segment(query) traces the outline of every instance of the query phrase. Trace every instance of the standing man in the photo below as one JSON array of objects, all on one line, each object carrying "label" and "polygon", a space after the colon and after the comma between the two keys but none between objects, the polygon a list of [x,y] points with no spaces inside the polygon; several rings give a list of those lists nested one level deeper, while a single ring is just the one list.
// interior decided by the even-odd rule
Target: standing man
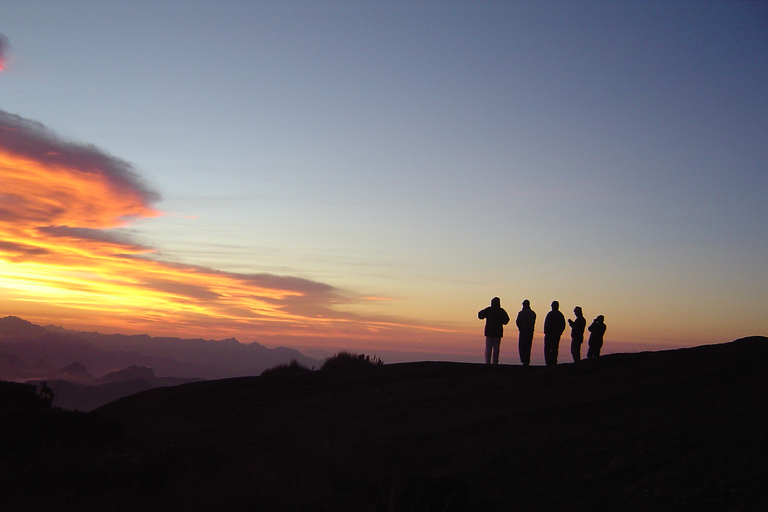
[{"label": "standing man", "polygon": [[553,301],[551,305],[551,311],[546,315],[544,326],[544,348],[545,362],[548,367],[556,365],[558,356],[560,338],[566,326],[564,315],[559,310],[559,301]]},{"label": "standing man", "polygon": [[478,313],[478,318],[486,320],[484,333],[486,337],[486,341],[485,360],[486,364],[498,364],[501,338],[503,337],[503,326],[507,324],[510,319],[506,311],[502,308],[498,297],[494,297],[491,301],[491,305]]},{"label": "standing man", "polygon": [[604,315],[598,315],[588,329],[590,333],[588,344],[589,345],[587,356],[589,358],[595,358],[599,357],[603,342],[603,337],[607,327],[604,322]]},{"label": "standing man", "polygon": [[536,313],[531,309],[529,300],[525,299],[522,304],[522,309],[518,314],[516,320],[516,324],[519,330],[519,353],[521,362],[524,367],[530,365],[530,360],[536,317]]},{"label": "standing man", "polygon": [[574,313],[576,317],[576,320],[569,319],[568,322],[571,328],[571,352],[574,362],[579,362],[581,355],[581,346],[583,342],[584,332],[586,325],[586,321],[583,315],[581,307],[577,306],[574,309]]}]

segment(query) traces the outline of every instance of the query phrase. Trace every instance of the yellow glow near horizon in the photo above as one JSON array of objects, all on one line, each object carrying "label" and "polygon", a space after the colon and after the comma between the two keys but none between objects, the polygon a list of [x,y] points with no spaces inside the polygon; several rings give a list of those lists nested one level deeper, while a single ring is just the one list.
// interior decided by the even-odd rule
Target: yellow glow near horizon
[{"label": "yellow glow near horizon", "polygon": [[[99,166],[100,154],[91,163],[78,155],[77,165],[67,166],[68,159],[57,152],[41,151],[38,157],[21,156],[0,146],[0,287],[12,291],[14,301],[25,304],[24,311],[31,311],[34,318],[50,318],[49,312],[55,309],[76,323],[106,326],[131,325],[131,331],[171,334],[241,335],[252,332],[261,335],[295,333],[320,339],[336,338],[375,339],[409,328],[442,334],[451,330],[412,325],[406,327],[391,319],[362,318],[336,308],[349,300],[331,286],[290,277],[236,274],[200,267],[163,262],[153,257],[153,250],[132,241],[118,229],[134,218],[152,218],[160,214],[131,182],[123,182]],[[364,301],[386,301],[385,297],[364,297]]]},{"label": "yellow glow near horizon", "polygon": [[[294,277],[265,274],[241,274],[162,260],[155,250],[134,240],[124,229],[134,219],[154,218],[162,214],[152,206],[154,194],[144,189],[127,165],[95,150],[62,142],[30,129],[25,135],[29,141],[6,136],[18,129],[0,126],[0,286],[4,291],[0,304],[5,310],[41,324],[53,323],[86,330],[98,328],[113,332],[205,338],[236,337],[242,341],[272,339],[295,346],[334,347],[353,350],[482,355],[482,326],[475,316],[491,296],[476,297],[468,309],[466,296],[451,299],[452,289],[424,288],[400,299],[374,293],[358,296],[323,283]],[[588,299],[590,314],[606,314],[609,336],[616,341],[617,324],[623,324],[622,340],[660,339],[658,329],[632,313],[643,309],[643,294],[633,294],[637,303],[617,307],[614,301],[598,298],[611,290],[610,284],[597,292],[584,286],[579,301]],[[526,283],[512,275],[499,281],[515,282],[516,288],[507,287],[493,293],[501,295],[510,316],[516,315],[521,288],[536,289],[539,282]],[[532,296],[540,318],[537,329],[541,329],[552,291],[545,288]],[[509,325],[503,357],[514,359],[515,322]],[[670,332],[670,338],[694,342],[689,331]],[[573,297],[560,297],[565,312]],[[388,316],[378,312],[380,304],[387,304]],[[444,296],[442,301],[431,300],[437,294]],[[665,309],[680,312],[680,307]]]}]

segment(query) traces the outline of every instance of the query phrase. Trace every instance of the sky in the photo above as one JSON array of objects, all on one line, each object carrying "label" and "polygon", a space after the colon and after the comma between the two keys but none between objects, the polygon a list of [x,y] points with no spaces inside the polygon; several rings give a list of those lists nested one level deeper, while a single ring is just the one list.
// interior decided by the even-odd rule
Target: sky
[{"label": "sky", "polygon": [[[768,333],[768,2],[460,1],[48,1],[0,2],[0,259],[0,314],[74,329],[221,339],[289,346],[318,357],[346,350],[381,356],[385,362],[420,360],[483,361],[483,323],[476,315],[496,295],[513,318],[526,298],[538,314],[533,363],[542,363],[543,319],[556,299],[568,319],[578,304],[589,321],[602,313],[607,325],[604,352],[672,349]],[[518,364],[517,330],[511,322],[502,343],[500,363]],[[569,333],[565,331],[559,360],[567,361]]]}]

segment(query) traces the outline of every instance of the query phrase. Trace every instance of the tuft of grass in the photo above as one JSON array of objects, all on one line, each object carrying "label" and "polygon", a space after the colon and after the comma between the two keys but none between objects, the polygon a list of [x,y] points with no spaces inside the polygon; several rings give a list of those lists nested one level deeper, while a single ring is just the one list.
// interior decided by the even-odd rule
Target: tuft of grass
[{"label": "tuft of grass", "polygon": [[384,364],[382,360],[375,356],[367,356],[363,354],[355,354],[345,351],[341,351],[335,355],[326,359],[321,369],[322,370],[341,368],[354,368],[380,366]]},{"label": "tuft of grass", "polygon": [[293,359],[290,364],[281,364],[263,371],[261,374],[262,376],[277,375],[289,374],[304,373],[312,370],[304,366],[294,359]]}]

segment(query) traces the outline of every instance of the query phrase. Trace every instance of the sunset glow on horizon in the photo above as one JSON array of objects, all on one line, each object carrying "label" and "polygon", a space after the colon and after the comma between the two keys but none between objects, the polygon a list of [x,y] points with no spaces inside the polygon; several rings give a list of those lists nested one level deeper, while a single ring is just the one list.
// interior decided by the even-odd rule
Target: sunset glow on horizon
[{"label": "sunset glow on horizon", "polygon": [[[291,329],[316,339],[350,334],[361,338],[402,325],[390,321],[360,318],[334,310],[335,306],[349,301],[341,291],[327,285],[293,277],[236,274],[203,267],[165,262],[155,257],[155,250],[132,241],[129,233],[119,230],[130,225],[131,219],[158,217],[160,213],[151,205],[159,196],[143,186],[127,164],[91,147],[65,142],[38,125],[0,111],[0,183],[3,191],[0,209],[0,284],[27,305],[34,319],[51,306],[65,312],[74,321],[114,327],[128,321],[132,329],[157,333],[207,336],[255,334],[267,336]],[[368,297],[361,300],[381,301],[387,298]]]},{"label": "sunset glow on horizon", "polygon": [[[383,4],[243,3],[74,3],[63,6],[33,2],[0,8],[0,317],[13,314],[33,322],[83,330],[218,339],[291,346],[316,356],[343,349],[384,355],[385,361],[424,359],[482,360],[482,325],[476,314],[496,295],[513,318],[528,298],[538,315],[533,359],[541,361],[541,331],[551,300],[558,300],[567,318],[578,304],[589,318],[606,316],[606,352],[674,348],[768,334],[768,154],[768,32],[756,21],[768,11],[758,4],[721,5],[614,3]],[[514,319],[502,344],[502,363],[518,363]]]}]

